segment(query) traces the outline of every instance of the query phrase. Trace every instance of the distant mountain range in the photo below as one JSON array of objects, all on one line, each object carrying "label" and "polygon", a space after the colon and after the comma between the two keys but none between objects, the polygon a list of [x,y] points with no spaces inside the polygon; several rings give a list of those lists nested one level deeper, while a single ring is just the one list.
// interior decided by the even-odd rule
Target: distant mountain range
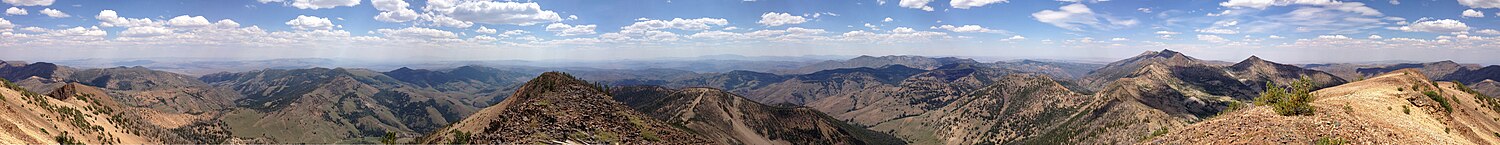
[{"label": "distant mountain range", "polygon": [[[1500,93],[1500,66],[1483,66],[1450,62],[1391,64],[1338,64],[1286,65],[1252,56],[1238,62],[1200,60],[1172,50],[1152,51],[1106,64],[1029,60],[982,62],[958,57],[888,56],[861,56],[845,60],[805,61],[748,60],[726,57],[724,62],[694,63],[639,61],[624,63],[600,63],[643,65],[596,68],[489,65],[463,65],[448,67],[389,67],[387,71],[353,68],[289,67],[212,73],[195,76],[141,67],[78,68],[42,62],[0,61],[0,78],[11,81],[0,92],[0,105],[27,113],[9,113],[19,119],[0,120],[23,125],[0,133],[0,142],[40,144],[73,142],[88,143],[432,143],[735,144],[1103,144],[1304,143],[1326,137],[1376,144],[1483,144],[1500,142],[1500,137],[1485,136],[1500,131],[1493,118],[1500,102],[1490,97]],[[1294,117],[1274,115],[1269,107],[1248,105],[1269,86],[1287,86],[1304,77],[1313,82],[1316,116]],[[1308,126],[1278,129],[1295,132],[1281,137],[1273,129],[1289,126]],[[140,61],[129,64],[168,64],[164,62]],[[1306,122],[1335,122],[1333,126]],[[1410,127],[1400,122],[1420,123]]]}]

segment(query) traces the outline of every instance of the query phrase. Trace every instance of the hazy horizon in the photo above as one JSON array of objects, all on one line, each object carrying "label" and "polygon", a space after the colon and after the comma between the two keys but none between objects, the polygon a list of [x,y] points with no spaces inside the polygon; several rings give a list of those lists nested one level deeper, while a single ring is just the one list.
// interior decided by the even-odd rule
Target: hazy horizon
[{"label": "hazy horizon", "polygon": [[730,54],[747,56],[868,55],[952,56],[1027,59],[1089,60],[1130,57],[1145,51],[1172,49],[1200,59],[1232,61],[1256,55],[1269,60],[1290,63],[1331,63],[1399,60],[1422,61],[1452,60],[1463,63],[1500,64],[1496,25],[1500,4],[1470,1],[1307,1],[1261,0],[1197,1],[1158,3],[1143,1],[872,0],[848,1],[672,1],[664,0],[610,1],[556,0],[552,1],[425,0],[338,0],[174,1],[136,2],[96,0],[7,0],[0,8],[8,8],[0,22],[0,52],[2,59],[51,61],[84,59],[177,58],[211,58],[229,60],[255,60],[293,58],[358,59],[400,61],[511,60],[607,60],[646,59]]}]

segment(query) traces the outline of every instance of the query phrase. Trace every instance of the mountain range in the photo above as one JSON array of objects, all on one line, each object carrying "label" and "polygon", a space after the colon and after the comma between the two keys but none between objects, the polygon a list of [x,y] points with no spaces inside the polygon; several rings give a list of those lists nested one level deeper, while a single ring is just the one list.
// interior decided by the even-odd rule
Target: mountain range
[{"label": "mountain range", "polygon": [[[274,68],[193,76],[139,67],[77,68],[42,62],[0,61],[0,78],[7,80],[0,92],[2,103],[13,110],[10,131],[0,133],[0,143],[401,143],[686,144],[1120,144],[1303,143],[1329,139],[1379,144],[1492,144],[1500,141],[1491,135],[1500,130],[1493,118],[1500,102],[1489,97],[1500,91],[1500,66],[1461,64],[1451,61],[1399,64],[1282,64],[1252,56],[1238,62],[1200,60],[1172,50],[1150,51],[1107,64],[1028,60],[983,62],[958,57],[888,56],[861,56],[846,60],[792,62],[770,69],[703,72],[669,68],[621,69],[528,67],[471,65],[436,69],[401,67],[388,71],[353,68]],[[1280,116],[1269,106],[1252,105],[1270,88],[1297,85],[1298,80],[1309,80],[1315,116]]]}]

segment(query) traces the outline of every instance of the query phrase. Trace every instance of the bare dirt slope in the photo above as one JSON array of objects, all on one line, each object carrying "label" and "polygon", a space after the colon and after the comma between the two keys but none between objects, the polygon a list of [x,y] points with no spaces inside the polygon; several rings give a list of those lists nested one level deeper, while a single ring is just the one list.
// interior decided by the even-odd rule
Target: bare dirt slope
[{"label": "bare dirt slope", "polygon": [[[1168,129],[1164,135],[1144,143],[1153,144],[1307,144],[1319,140],[1340,140],[1358,144],[1500,144],[1500,124],[1495,117],[1500,115],[1493,108],[1496,103],[1493,99],[1479,98],[1458,88],[1455,84],[1446,82],[1433,83],[1417,69],[1403,69],[1379,75],[1369,79],[1315,91],[1316,100],[1310,104],[1316,108],[1315,116],[1279,116],[1269,106],[1257,106],[1232,112],[1183,128]],[[1423,92],[1432,92],[1436,97],[1430,97]],[[1443,102],[1453,109],[1447,109]]]}]

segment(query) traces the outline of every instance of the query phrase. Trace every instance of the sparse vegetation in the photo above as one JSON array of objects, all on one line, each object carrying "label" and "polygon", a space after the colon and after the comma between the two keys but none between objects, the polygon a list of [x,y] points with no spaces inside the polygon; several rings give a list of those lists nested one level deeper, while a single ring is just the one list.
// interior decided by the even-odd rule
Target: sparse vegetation
[{"label": "sparse vegetation", "polygon": [[1313,107],[1309,104],[1314,98],[1310,93],[1315,85],[1310,78],[1304,76],[1289,86],[1285,87],[1278,86],[1274,84],[1268,83],[1265,92],[1261,93],[1261,96],[1254,99],[1254,104],[1259,106],[1268,105],[1272,107],[1274,111],[1281,115],[1286,116],[1313,115],[1315,111]]},{"label": "sparse vegetation", "polygon": [[456,130],[452,131],[451,131],[453,138],[448,144],[469,144],[470,134],[466,132]]},{"label": "sparse vegetation", "polygon": [[1349,141],[1336,137],[1321,137],[1314,141],[1314,144],[1319,145],[1340,145],[1347,144],[1350,142]]},{"label": "sparse vegetation", "polygon": [[383,144],[397,144],[396,141],[397,140],[395,132],[386,132],[384,136],[380,139],[380,143]]},{"label": "sparse vegetation", "polygon": [[69,136],[68,137],[66,133],[63,135],[55,136],[54,139],[57,143],[64,145],[83,145],[85,144]]},{"label": "sparse vegetation", "polygon": [[1425,91],[1422,93],[1431,99],[1439,103],[1440,106],[1444,108],[1446,112],[1450,112],[1454,110],[1453,109],[1450,103],[1447,98],[1443,97],[1439,94],[1437,92],[1429,91]]},{"label": "sparse vegetation", "polygon": [[1408,114],[1410,114],[1410,110],[1408,106],[1404,106],[1403,104],[1402,109],[1403,107],[1403,113],[1410,115]]}]

